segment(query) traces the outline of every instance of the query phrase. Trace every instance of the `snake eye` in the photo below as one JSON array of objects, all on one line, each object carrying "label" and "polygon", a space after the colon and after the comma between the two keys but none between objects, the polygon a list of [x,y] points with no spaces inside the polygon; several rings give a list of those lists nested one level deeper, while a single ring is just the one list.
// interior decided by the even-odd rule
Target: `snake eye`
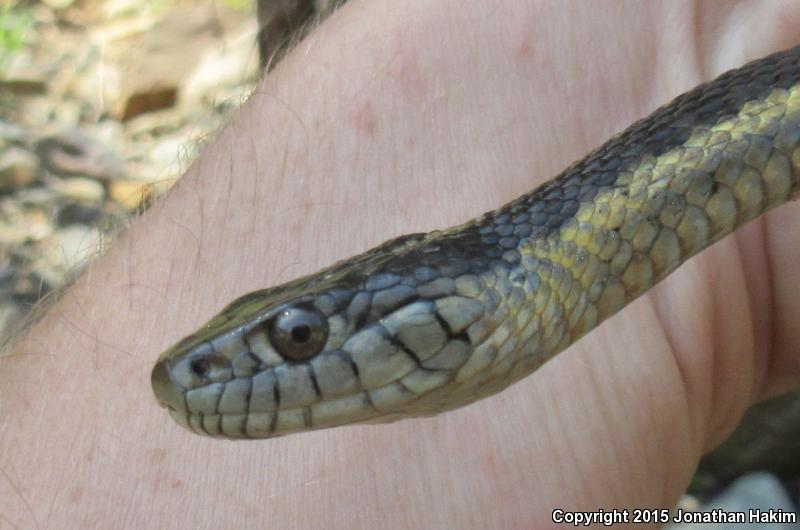
[{"label": "snake eye", "polygon": [[272,320],[269,330],[271,343],[277,352],[286,359],[294,361],[303,361],[311,358],[321,351],[327,340],[328,330],[326,322],[320,313],[312,308],[304,307],[292,307],[282,311]]}]

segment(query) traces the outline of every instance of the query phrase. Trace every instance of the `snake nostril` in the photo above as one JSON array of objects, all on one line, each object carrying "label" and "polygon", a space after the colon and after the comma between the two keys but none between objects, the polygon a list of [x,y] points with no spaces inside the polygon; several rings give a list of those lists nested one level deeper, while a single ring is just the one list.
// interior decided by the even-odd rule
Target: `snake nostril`
[{"label": "snake nostril", "polygon": [[193,373],[194,373],[199,377],[203,378],[207,376],[211,368],[211,365],[207,357],[199,357],[194,359],[193,359],[190,366]]},{"label": "snake nostril", "polygon": [[187,388],[193,388],[216,382],[224,382],[228,380],[232,377],[232,368],[230,360],[223,355],[213,352],[195,353],[187,359],[180,360],[176,365],[175,374],[176,379]]}]

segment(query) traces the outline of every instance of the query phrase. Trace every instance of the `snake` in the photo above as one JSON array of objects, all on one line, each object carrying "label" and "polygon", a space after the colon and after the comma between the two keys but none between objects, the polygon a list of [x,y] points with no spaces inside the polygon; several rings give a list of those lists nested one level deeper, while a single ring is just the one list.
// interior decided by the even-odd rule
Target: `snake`
[{"label": "snake", "polygon": [[162,353],[151,372],[151,383],[156,399],[178,424],[196,433],[217,437],[258,439],[345,425],[386,422],[435,414],[461,407],[499,392],[528,375],[666,277],[684,261],[752,219],[800,195],[800,46],[753,61],[692,89],[638,121],[545,184],[495,210],[453,228],[402,236],[311,275],[237,298],[201,328]]}]

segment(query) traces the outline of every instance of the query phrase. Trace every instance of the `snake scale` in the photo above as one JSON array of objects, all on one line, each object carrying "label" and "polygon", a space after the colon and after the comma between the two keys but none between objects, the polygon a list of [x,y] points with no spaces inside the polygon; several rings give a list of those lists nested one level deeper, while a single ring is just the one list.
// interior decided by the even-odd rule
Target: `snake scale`
[{"label": "snake scale", "polygon": [[161,355],[151,374],[156,398],[178,423],[197,433],[234,438],[264,438],[353,423],[382,422],[437,413],[459,407],[495,393],[527,375],[675,270],[682,262],[746,222],[800,194],[800,47],[764,57],[685,93],[601,146],[548,183],[496,210],[451,229],[401,237],[310,276],[240,297],[193,335],[188,336]]}]

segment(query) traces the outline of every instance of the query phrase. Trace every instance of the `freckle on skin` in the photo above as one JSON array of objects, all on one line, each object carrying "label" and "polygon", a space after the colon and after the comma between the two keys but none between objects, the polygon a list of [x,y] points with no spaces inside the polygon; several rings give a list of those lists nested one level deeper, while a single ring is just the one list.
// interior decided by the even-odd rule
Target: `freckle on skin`
[{"label": "freckle on skin", "polygon": [[377,118],[374,109],[370,100],[367,100],[352,113],[349,120],[353,127],[357,130],[370,136],[374,135],[377,128]]},{"label": "freckle on skin", "polygon": [[400,91],[400,95],[404,100],[412,102],[418,102],[424,99],[428,89],[428,83],[423,73],[420,69],[415,52],[404,45],[400,43],[393,54],[393,59],[389,62],[388,69],[388,74],[396,83]]},{"label": "freckle on skin", "polygon": [[489,452],[483,456],[482,461],[483,466],[487,474],[496,474],[497,470],[497,466],[496,457],[493,452]]},{"label": "freckle on skin", "polygon": [[69,503],[78,504],[83,496],[84,489],[81,487],[75,487],[70,489],[68,496]]},{"label": "freckle on skin", "polygon": [[172,480],[171,487],[173,489],[180,489],[182,488],[184,484],[182,480],[178,479],[177,479],[173,481]]},{"label": "freckle on skin", "polygon": [[529,42],[523,41],[517,49],[517,56],[522,59],[530,57],[533,53],[533,49]]}]

